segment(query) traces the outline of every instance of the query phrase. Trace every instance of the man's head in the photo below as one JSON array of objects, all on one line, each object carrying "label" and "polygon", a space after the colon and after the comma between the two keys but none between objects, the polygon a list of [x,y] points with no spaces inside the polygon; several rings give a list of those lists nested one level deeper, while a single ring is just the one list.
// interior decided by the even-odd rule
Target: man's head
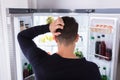
[{"label": "man's head", "polygon": [[59,42],[60,43],[64,43],[62,44],[68,45],[75,42],[75,41],[78,37],[78,24],[74,18],[73,17],[69,17],[65,16],[66,17],[62,17],[62,19],[64,23],[64,28],[59,30],[60,29],[56,30],[61,32],[62,33],[58,36],[56,36],[56,38]]}]

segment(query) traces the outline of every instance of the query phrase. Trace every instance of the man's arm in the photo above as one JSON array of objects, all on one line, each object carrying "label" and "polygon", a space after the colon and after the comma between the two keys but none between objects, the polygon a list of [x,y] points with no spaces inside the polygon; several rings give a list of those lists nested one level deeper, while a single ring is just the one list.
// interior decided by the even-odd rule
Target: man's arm
[{"label": "man's arm", "polygon": [[56,32],[57,29],[63,29],[64,25],[64,22],[63,21],[60,17],[54,21],[49,25],[45,25],[33,27],[29,29],[23,31],[18,34],[18,40],[21,48],[24,54],[31,63],[35,61],[41,60],[41,58],[45,58],[43,57],[48,56],[48,53],[47,53],[41,49],[37,48],[37,47],[33,41],[32,39],[38,35],[45,33],[50,31],[53,35],[53,36],[57,36],[61,34],[60,32]]},{"label": "man's arm", "polygon": [[48,55],[46,52],[41,49],[37,48],[36,44],[34,43],[32,39],[37,36],[41,34],[43,34],[47,32],[49,32],[49,25],[44,25],[40,26],[36,26],[23,31],[18,34],[18,41],[21,48],[24,54],[30,62],[34,61],[35,57],[37,59],[38,56],[39,58],[39,59],[44,57]]}]

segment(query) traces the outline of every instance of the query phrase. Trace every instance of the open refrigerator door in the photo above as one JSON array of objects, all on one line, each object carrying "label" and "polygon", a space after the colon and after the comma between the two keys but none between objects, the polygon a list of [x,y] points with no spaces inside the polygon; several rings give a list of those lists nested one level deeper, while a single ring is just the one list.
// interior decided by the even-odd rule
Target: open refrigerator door
[{"label": "open refrigerator door", "polygon": [[[25,57],[22,52],[18,43],[17,36],[17,35],[19,32],[31,27],[32,25],[32,14],[23,14],[25,15],[21,14],[15,14],[11,15],[12,22],[13,24],[12,23],[14,31],[14,36],[13,36],[15,40],[15,44],[14,42],[15,46],[15,53],[10,55],[12,55],[15,55],[16,56],[16,60],[16,64],[11,64],[17,67],[14,69],[18,69],[16,70],[15,70],[17,74],[16,73],[17,77],[17,80],[25,80],[23,79],[27,80],[27,77],[28,79],[30,75],[31,77],[31,79],[29,80],[34,80],[34,76],[33,73],[32,68],[29,62]],[[12,59],[13,61],[15,58],[15,57],[13,56]],[[13,76],[15,76],[14,74]]]},{"label": "open refrigerator door", "polygon": [[89,41],[88,48],[88,60],[89,60],[96,63],[98,65],[101,75],[102,80],[116,80],[116,74],[117,66],[118,56],[119,40],[118,34],[119,34],[118,18],[114,17],[98,17],[92,16],[91,18],[90,16],[89,32],[88,43]]}]

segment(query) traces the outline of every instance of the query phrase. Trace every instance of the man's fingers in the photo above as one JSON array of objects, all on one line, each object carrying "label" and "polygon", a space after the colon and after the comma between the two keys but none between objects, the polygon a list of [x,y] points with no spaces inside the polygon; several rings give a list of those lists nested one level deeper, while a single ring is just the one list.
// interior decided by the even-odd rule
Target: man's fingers
[{"label": "man's fingers", "polygon": [[53,35],[57,36],[61,34],[60,32],[56,32],[57,29],[63,29],[64,27],[64,23],[62,19],[63,18],[57,17],[59,18],[55,20],[55,21],[50,24],[50,30],[53,34]]},{"label": "man's fingers", "polygon": [[57,24],[56,29],[63,29],[63,26],[59,25],[58,26]]},{"label": "man's fingers", "polygon": [[58,19],[60,22],[62,26],[64,26],[64,22],[62,18],[60,17],[58,17]]},{"label": "man's fingers", "polygon": [[58,36],[62,33],[59,32],[54,33],[55,36]]},{"label": "man's fingers", "polygon": [[64,26],[64,22],[63,22],[62,18],[58,17],[59,18],[55,21],[55,25],[57,25]]}]

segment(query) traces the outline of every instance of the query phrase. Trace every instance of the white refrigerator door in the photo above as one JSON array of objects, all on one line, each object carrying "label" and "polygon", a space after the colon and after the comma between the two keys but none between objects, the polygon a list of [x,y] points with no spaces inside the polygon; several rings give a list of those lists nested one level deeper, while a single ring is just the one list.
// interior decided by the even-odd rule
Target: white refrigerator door
[{"label": "white refrigerator door", "polygon": [[[14,40],[12,41],[16,41],[14,43],[15,48],[14,46],[15,49],[13,49],[15,53],[10,54],[14,56],[11,56],[11,60],[13,61],[13,62],[12,62],[11,62],[13,66],[14,66],[14,69],[17,69],[12,71],[16,71],[12,73],[15,74],[16,72],[16,75],[11,76],[13,77],[17,77],[17,80],[23,80],[23,66],[25,62],[30,63],[28,61],[23,54],[18,43],[17,36],[20,31],[20,22],[21,20],[24,21],[25,24],[30,24],[28,25],[32,26],[32,15],[27,14],[21,15],[23,14],[15,14],[17,15],[13,15],[11,16],[12,22],[11,21],[12,25],[11,23],[12,29],[14,29],[12,33],[13,33],[13,38]],[[12,63],[15,62],[17,63],[15,64]]]},{"label": "white refrigerator door", "polygon": [[[119,41],[119,18],[115,16],[107,14],[92,14],[90,15],[89,32],[89,36],[88,43],[89,41],[88,48],[88,60],[95,62],[99,67],[101,74],[101,75],[106,74],[109,80],[116,80],[116,72],[118,59],[118,55]],[[101,46],[102,41],[106,42],[105,43],[105,55],[102,54],[103,47],[102,49]],[[97,38],[99,35],[100,39],[99,37],[100,42],[99,47],[98,45],[96,49],[96,47],[97,41],[98,43],[98,38]],[[112,54],[111,57],[109,56],[111,55],[107,55],[108,51],[108,48],[110,52],[108,53]],[[103,39],[102,35],[106,36]],[[104,70],[103,68],[105,67],[106,69]],[[108,58],[111,58],[111,59],[108,60]],[[97,52],[99,53],[96,53]]]},{"label": "white refrigerator door", "polygon": [[18,43],[17,36],[18,32],[19,34],[20,28],[19,26],[18,28],[19,24],[19,19],[16,17],[14,17],[14,32],[15,30],[14,34],[15,32],[14,38],[15,36],[15,44],[16,48],[15,46],[16,54],[16,62],[17,64],[16,65],[17,69],[16,67],[17,71],[17,78],[18,80],[22,80],[23,79],[22,72],[23,74],[22,69],[22,64],[21,55],[21,51]]}]

